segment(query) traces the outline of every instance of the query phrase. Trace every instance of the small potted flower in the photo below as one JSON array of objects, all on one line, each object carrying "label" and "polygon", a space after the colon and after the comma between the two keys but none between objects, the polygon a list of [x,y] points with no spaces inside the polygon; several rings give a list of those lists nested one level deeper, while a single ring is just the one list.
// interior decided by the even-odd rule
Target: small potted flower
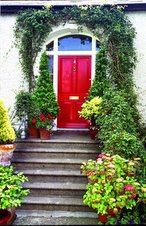
[{"label": "small potted flower", "polygon": [[89,101],[90,100],[85,100],[87,101],[82,104],[82,108],[80,112],[79,110],[80,117],[84,117],[82,118],[89,120],[89,127],[90,135],[92,139],[95,139],[97,134],[99,130],[99,125],[97,125],[97,118],[98,116],[101,112],[102,108],[101,106],[102,102],[102,98],[100,97],[94,97],[94,98]]},{"label": "small potted flower", "polygon": [[16,145],[14,143],[16,136],[14,128],[12,126],[8,112],[7,108],[5,106],[3,101],[1,99],[0,102],[0,164],[6,166],[4,165],[9,165],[12,163],[10,162],[13,154],[14,149],[15,151]]},{"label": "small potted flower", "polygon": [[99,154],[97,160],[89,160],[85,162],[81,165],[81,173],[87,176],[88,180],[87,189],[86,193],[83,197],[83,202],[87,205],[92,208],[97,212],[100,222],[106,223],[109,218],[112,219],[117,220],[124,216],[123,214],[128,211],[131,211],[141,203],[143,207],[146,203],[146,184],[143,184],[138,181],[137,168],[141,167],[140,166],[140,158],[135,158],[131,160],[125,159],[117,155],[110,156],[110,155]]},{"label": "small potted flower", "polygon": [[41,113],[35,123],[35,125],[39,130],[40,135],[40,139],[49,139],[52,132],[52,131],[54,124],[54,119],[52,115],[48,113],[49,114],[45,115],[42,113]]}]

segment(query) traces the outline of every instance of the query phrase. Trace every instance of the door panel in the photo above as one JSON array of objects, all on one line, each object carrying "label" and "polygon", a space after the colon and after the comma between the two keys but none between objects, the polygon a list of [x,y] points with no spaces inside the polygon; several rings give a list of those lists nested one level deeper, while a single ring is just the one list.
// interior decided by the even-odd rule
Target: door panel
[{"label": "door panel", "polygon": [[78,111],[81,110],[81,106],[83,103],[88,94],[88,91],[91,84],[91,56],[60,56],[59,58],[58,85],[58,100],[60,108],[60,112],[58,118],[58,127],[61,128],[87,128],[88,126],[88,122],[82,118],[79,117],[79,115]]}]

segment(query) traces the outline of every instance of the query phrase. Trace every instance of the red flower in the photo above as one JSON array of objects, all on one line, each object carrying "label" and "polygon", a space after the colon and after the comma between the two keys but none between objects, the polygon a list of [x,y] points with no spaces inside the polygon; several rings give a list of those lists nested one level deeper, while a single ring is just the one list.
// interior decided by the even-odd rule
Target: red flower
[{"label": "red flower", "polygon": [[44,122],[48,119],[44,117],[45,118],[41,118],[43,122]]},{"label": "red flower", "polygon": [[133,193],[131,196],[131,200],[132,199],[136,198],[137,194]]},{"label": "red flower", "polygon": [[45,118],[45,115],[44,114],[40,114],[40,118],[43,119]]},{"label": "red flower", "polygon": [[49,113],[46,117],[51,120],[53,119],[53,116],[50,114]]},{"label": "red flower", "polygon": [[132,191],[136,189],[131,185],[127,185],[123,188],[125,188],[125,190],[130,191]]},{"label": "red flower", "polygon": [[37,122],[35,118],[33,118],[32,121],[33,125],[34,124]]}]

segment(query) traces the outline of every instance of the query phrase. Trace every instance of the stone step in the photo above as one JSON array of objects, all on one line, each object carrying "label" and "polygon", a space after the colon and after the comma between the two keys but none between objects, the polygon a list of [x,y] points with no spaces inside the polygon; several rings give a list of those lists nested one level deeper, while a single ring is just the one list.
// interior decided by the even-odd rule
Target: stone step
[{"label": "stone step", "polygon": [[68,211],[46,211],[38,210],[40,211],[18,210],[16,209],[17,218],[16,219],[13,224],[14,225],[97,225],[98,221],[98,215],[94,212],[84,212],[74,211],[76,212]]},{"label": "stone step", "polygon": [[19,140],[16,140],[16,148],[35,148],[51,148],[53,147],[55,149],[80,149],[80,150],[84,149],[89,150],[89,149],[94,150],[98,150],[99,148],[99,143],[98,141],[86,140],[60,140],[52,139],[48,140],[32,139],[23,139]]},{"label": "stone step", "polygon": [[52,182],[54,183],[48,182],[32,182],[28,181],[30,182],[26,182],[23,184],[24,188],[28,188],[30,190],[30,194],[28,195],[36,197],[43,196],[53,195],[64,196],[78,196],[81,198],[82,198],[86,191],[86,185],[81,183],[63,182]]},{"label": "stone step", "polygon": [[43,158],[39,158],[39,155],[38,158],[18,158],[12,159],[12,165],[16,168],[21,170],[26,169],[34,169],[38,168],[43,169],[69,169],[67,170],[76,169],[80,169],[81,164],[84,162],[84,159],[79,159],[61,158],[53,158],[49,159]]},{"label": "stone step", "polygon": [[23,173],[28,177],[29,181],[33,183],[34,182],[71,182],[78,183],[76,182],[85,183],[87,182],[87,180],[86,176],[80,174],[80,170],[69,170],[71,171],[65,170],[60,170],[52,169],[54,170],[38,169],[23,169]]},{"label": "stone step", "polygon": [[[81,222],[78,224],[92,225],[88,223],[90,219],[88,213],[94,210],[83,204],[83,195],[85,195],[86,190],[87,178],[79,173],[81,165],[85,160],[92,159],[96,159],[97,154],[101,152],[100,149],[99,142],[93,140],[88,136],[88,132],[70,131],[57,131],[52,136],[50,140],[31,139],[17,140],[16,143],[16,149],[13,156],[12,163],[16,170],[23,172],[28,177],[29,181],[22,184],[24,187],[30,189],[30,193],[22,204],[17,210],[21,212],[29,211],[33,214],[35,210],[37,214],[44,211],[56,214],[61,211],[70,213],[70,214],[82,212],[85,215],[80,219],[84,220],[84,223],[78,220],[79,218],[74,215],[75,222]],[[60,225],[72,224],[70,220],[74,217],[67,217],[67,215],[61,216],[61,221],[59,221],[57,216],[54,222],[59,222]],[[97,214],[94,219],[92,217],[93,225],[97,225]],[[26,218],[26,222],[29,216],[23,216]],[[35,222],[35,226],[38,219],[38,217]],[[44,221],[40,223],[43,225]],[[31,219],[31,215],[29,219]]]},{"label": "stone step", "polygon": [[23,204],[19,207],[17,207],[18,209],[37,210],[57,211],[84,211],[84,212],[88,211],[88,212],[92,210],[87,206],[83,204],[83,202],[82,198],[71,196],[73,197],[67,196],[56,196],[58,195],[53,196],[47,195],[49,196],[42,196],[38,197],[30,196],[25,197]]},{"label": "stone step", "polygon": [[96,158],[99,151],[90,149],[80,149],[66,148],[62,149],[60,148],[56,149],[49,147],[37,147],[37,146],[35,147],[18,148],[14,151],[13,156],[13,158],[19,158],[21,155],[21,158],[35,158],[39,156],[39,158],[78,158],[87,159]]}]

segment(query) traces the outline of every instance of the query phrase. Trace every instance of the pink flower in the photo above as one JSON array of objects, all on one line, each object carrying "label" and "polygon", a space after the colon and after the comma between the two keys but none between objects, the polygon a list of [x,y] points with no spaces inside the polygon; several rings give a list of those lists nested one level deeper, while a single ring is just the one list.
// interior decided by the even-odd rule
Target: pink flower
[{"label": "pink flower", "polygon": [[88,174],[91,175],[95,175],[95,172],[91,171],[88,171]]},{"label": "pink flower", "polygon": [[101,154],[100,155],[99,153],[98,158],[102,158],[106,156],[107,155]]},{"label": "pink flower", "polygon": [[126,189],[124,190],[131,191],[135,190],[135,188],[131,185],[127,185],[123,187]]}]

